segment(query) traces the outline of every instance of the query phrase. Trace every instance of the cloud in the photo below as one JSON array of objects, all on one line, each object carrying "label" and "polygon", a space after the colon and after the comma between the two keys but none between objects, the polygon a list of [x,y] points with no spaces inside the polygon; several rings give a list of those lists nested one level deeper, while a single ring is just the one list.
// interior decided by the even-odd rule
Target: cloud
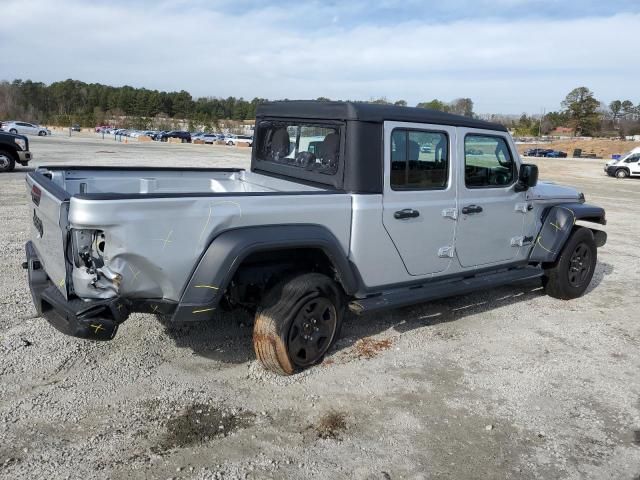
[{"label": "cloud", "polygon": [[[0,78],[24,78],[48,82],[70,78],[117,85],[127,84],[167,90],[184,89],[196,95],[282,98],[310,98],[321,97],[360,99],[382,96],[405,99],[411,104],[434,98],[447,100],[462,96],[474,98],[477,112],[514,112],[556,109],[569,89],[586,84],[604,101],[636,95],[640,66],[635,50],[640,14],[621,7],[622,14],[573,18],[541,18],[533,16],[498,18],[501,7],[513,13],[523,8],[524,0],[439,2],[474,12],[484,5],[491,15],[460,15],[461,19],[433,21],[449,14],[439,7],[430,21],[424,21],[423,2],[386,0],[367,10],[364,2],[284,2],[276,4],[219,0],[212,2],[163,1],[152,4],[116,1],[94,5],[76,0],[23,2],[4,0],[2,18],[8,18],[0,32]],[[401,13],[390,19],[380,12],[410,9],[412,5],[421,13],[412,17]],[[24,34],[24,19],[28,19],[29,33]]]}]

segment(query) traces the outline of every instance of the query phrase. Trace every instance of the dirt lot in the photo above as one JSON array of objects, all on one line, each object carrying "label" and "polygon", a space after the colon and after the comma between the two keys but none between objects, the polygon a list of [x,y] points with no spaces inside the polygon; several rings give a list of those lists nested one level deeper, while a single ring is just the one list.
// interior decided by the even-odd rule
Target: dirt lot
[{"label": "dirt lot", "polygon": [[606,159],[611,159],[611,154],[623,154],[631,150],[636,147],[640,146],[640,142],[625,141],[617,139],[600,139],[596,138],[591,140],[557,140],[548,143],[518,144],[518,151],[522,154],[526,149],[537,148],[553,149],[566,152],[569,156],[573,155],[574,149],[581,149],[584,155],[592,153],[601,158]]},{"label": "dirt lot", "polygon": [[[536,479],[640,479],[640,326],[638,322],[640,273],[638,210],[640,206],[640,180],[618,180],[604,176],[601,161],[538,159],[542,178],[580,186],[588,200],[607,208],[609,243],[601,250],[593,283],[585,297],[568,303],[545,296],[537,281],[370,316],[346,318],[342,338],[322,365],[295,377],[281,378],[264,372],[255,362],[251,346],[251,319],[243,315],[221,316],[215,323],[169,330],[151,315],[136,314],[124,324],[113,342],[93,343],[64,336],[35,316],[21,264],[29,219],[24,184],[25,168],[0,176],[0,478],[161,478],[264,478],[371,479],[429,478]],[[248,151],[233,148],[196,145],[118,144],[110,140],[57,137],[33,140],[34,166],[45,163],[172,165],[248,165]]]}]

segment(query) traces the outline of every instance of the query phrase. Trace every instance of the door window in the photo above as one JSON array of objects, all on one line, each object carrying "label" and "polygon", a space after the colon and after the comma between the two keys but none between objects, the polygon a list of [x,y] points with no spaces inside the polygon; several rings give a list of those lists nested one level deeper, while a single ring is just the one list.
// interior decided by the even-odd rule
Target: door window
[{"label": "door window", "polygon": [[400,129],[394,129],[391,136],[391,189],[396,190],[418,190],[441,189],[446,188],[448,179],[448,167],[449,163],[448,148],[448,136],[442,132]]},{"label": "door window", "polygon": [[639,161],[640,159],[640,154],[637,154],[630,157],[626,160],[625,159],[625,163],[635,163]]},{"label": "door window", "polygon": [[505,187],[514,182],[515,165],[510,151],[504,138],[495,136],[470,134],[465,137],[465,183],[468,188]]}]

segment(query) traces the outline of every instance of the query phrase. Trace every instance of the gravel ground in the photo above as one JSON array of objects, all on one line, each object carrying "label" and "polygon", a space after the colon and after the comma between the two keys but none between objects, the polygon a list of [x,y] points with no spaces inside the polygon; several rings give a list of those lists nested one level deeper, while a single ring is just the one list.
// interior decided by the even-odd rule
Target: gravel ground
[{"label": "gravel ground", "polygon": [[[537,159],[542,177],[581,187],[589,200],[607,208],[609,242],[599,253],[599,264],[589,292],[582,298],[567,302],[545,297],[538,281],[364,317],[347,316],[342,338],[322,365],[294,377],[280,378],[263,371],[255,362],[251,345],[251,319],[241,314],[220,316],[215,323],[168,330],[154,316],[136,314],[122,326],[114,342],[94,343],[64,336],[35,316],[21,263],[29,224],[24,178],[26,167],[0,178],[0,478],[194,478],[241,478],[394,479],[406,478],[561,479],[640,479],[640,326],[638,322],[640,271],[638,208],[640,204],[640,180],[618,180],[604,176],[601,161]],[[33,138],[34,166],[50,163],[109,165],[248,166],[248,150],[200,145],[122,144],[87,136]]]}]

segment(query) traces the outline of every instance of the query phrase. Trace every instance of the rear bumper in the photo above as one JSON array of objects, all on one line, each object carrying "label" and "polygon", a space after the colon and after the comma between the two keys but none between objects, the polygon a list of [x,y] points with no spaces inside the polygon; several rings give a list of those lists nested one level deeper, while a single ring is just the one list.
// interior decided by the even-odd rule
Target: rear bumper
[{"label": "rear bumper", "polygon": [[28,162],[32,160],[33,158],[32,153],[28,151],[19,151],[17,152],[18,156],[18,163],[23,164],[21,165],[26,166]]},{"label": "rear bumper", "polygon": [[98,340],[112,340],[116,334],[119,324],[125,321],[129,314],[129,309],[127,303],[119,298],[100,300],[65,299],[47,275],[42,266],[32,242],[25,244],[27,262],[23,265],[28,271],[29,286],[34,304],[38,314],[46,319],[51,325],[64,334],[80,338]]}]

